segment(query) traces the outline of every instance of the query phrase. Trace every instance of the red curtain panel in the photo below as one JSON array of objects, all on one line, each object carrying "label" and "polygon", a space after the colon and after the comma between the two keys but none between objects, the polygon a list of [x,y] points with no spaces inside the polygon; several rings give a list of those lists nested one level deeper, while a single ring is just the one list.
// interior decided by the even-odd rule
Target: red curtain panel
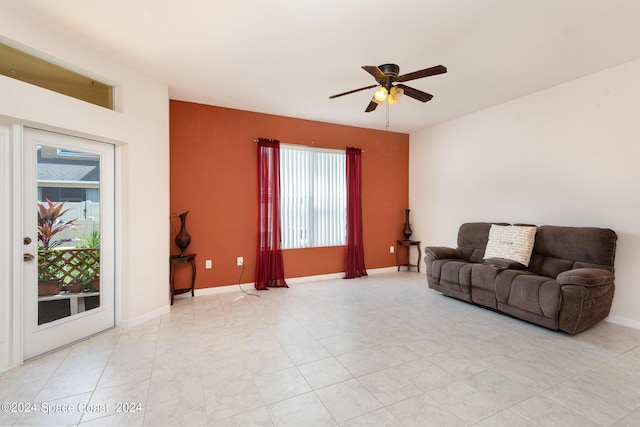
[{"label": "red curtain panel", "polygon": [[279,178],[280,162],[280,141],[259,138],[258,146],[258,239],[255,275],[255,290],[265,290],[269,287],[288,287],[284,277],[284,266],[281,245],[281,231],[279,201],[280,193],[280,182]]},{"label": "red curtain panel", "polygon": [[358,148],[348,147],[346,150],[346,170],[347,192],[347,232],[345,256],[345,279],[367,276],[365,265],[364,256],[361,191],[362,179],[361,164],[362,154],[362,150]]}]

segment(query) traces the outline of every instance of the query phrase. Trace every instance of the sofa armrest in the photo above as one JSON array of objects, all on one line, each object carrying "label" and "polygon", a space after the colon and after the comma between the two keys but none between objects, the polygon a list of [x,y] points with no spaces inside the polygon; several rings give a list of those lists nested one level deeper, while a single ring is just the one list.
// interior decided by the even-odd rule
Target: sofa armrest
[{"label": "sofa armrest", "polygon": [[610,271],[602,269],[592,268],[579,268],[566,271],[561,273],[556,277],[556,281],[561,285],[569,285],[567,284],[582,286],[598,286],[610,284],[613,284],[614,280],[614,274]]},{"label": "sofa armrest", "polygon": [[432,260],[443,259],[464,259],[461,251],[457,249],[446,247],[425,247],[425,256]]}]

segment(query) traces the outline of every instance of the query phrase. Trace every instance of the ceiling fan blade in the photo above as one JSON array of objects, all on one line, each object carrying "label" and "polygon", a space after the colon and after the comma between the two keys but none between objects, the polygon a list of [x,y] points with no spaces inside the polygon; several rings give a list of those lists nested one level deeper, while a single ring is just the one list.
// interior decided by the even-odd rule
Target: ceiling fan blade
[{"label": "ceiling fan blade", "polygon": [[378,103],[374,101],[374,99],[373,97],[369,104],[365,110],[365,112],[370,112],[375,110],[378,105]]},{"label": "ceiling fan blade", "polygon": [[441,65],[436,66],[406,74],[399,76],[394,80],[397,82],[404,82],[417,79],[435,75],[445,73],[447,72],[447,68]]},{"label": "ceiling fan blade", "polygon": [[387,76],[376,66],[362,66],[363,69],[373,76],[376,80],[377,81],[383,81],[387,79]]},{"label": "ceiling fan blade", "polygon": [[332,99],[346,95],[361,91],[373,88],[378,86],[379,85],[376,84],[372,85],[357,89],[334,95],[333,95],[328,98]]},{"label": "ceiling fan blade", "polygon": [[433,95],[427,93],[410,87],[402,84],[397,84],[396,87],[403,89],[405,95],[406,95],[422,102],[426,102],[432,99]]}]

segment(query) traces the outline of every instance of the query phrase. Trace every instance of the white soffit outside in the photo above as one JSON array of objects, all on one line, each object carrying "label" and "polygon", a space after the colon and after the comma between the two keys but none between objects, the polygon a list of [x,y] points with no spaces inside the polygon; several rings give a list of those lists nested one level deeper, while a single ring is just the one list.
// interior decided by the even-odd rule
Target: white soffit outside
[{"label": "white soffit outside", "polygon": [[369,113],[364,112],[375,88],[331,100],[328,96],[376,83],[360,66],[397,63],[402,74],[441,64],[448,68],[448,73],[406,83],[435,97],[425,105],[406,96],[390,108],[390,131],[410,133],[423,128],[640,58],[640,0],[341,0],[307,1],[295,0],[55,0],[0,0],[1,11],[33,21],[33,30],[56,35],[84,45],[169,86],[171,99],[374,129],[386,128],[386,104]]}]

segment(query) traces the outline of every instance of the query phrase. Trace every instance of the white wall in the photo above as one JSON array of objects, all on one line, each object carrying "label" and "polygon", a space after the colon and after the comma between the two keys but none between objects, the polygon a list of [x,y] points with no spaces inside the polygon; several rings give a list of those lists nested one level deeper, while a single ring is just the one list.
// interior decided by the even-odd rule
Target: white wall
[{"label": "white wall", "polygon": [[555,225],[609,227],[618,233],[618,243],[616,257],[616,292],[609,320],[640,329],[640,179],[640,59],[598,73],[414,133],[410,137],[410,205],[414,216],[414,237],[426,246],[455,246],[457,230],[461,223],[473,221],[497,221]]},{"label": "white wall", "polygon": [[9,128],[0,125],[0,312],[5,314],[0,316],[0,372],[10,364],[10,355],[9,353],[11,336],[11,323],[9,322],[12,312],[10,303],[11,301],[10,285],[11,281],[10,256],[11,250],[10,239],[6,237],[11,234],[9,219],[11,216],[10,205],[10,193],[11,174],[9,162],[2,160],[11,158],[10,152]]},{"label": "white wall", "polygon": [[31,22],[26,18],[4,11],[0,15],[0,39],[6,43],[23,45],[30,50],[43,53],[61,63],[113,83],[118,87],[118,111],[111,111],[5,77],[0,75],[0,123],[20,123],[39,128],[116,143],[116,169],[117,207],[116,220],[119,235],[117,273],[119,277],[117,317],[121,324],[134,323],[168,310],[169,206],[169,105],[167,84],[156,81],[98,54],[81,44],[83,40],[64,40],[47,31],[42,23]]}]

